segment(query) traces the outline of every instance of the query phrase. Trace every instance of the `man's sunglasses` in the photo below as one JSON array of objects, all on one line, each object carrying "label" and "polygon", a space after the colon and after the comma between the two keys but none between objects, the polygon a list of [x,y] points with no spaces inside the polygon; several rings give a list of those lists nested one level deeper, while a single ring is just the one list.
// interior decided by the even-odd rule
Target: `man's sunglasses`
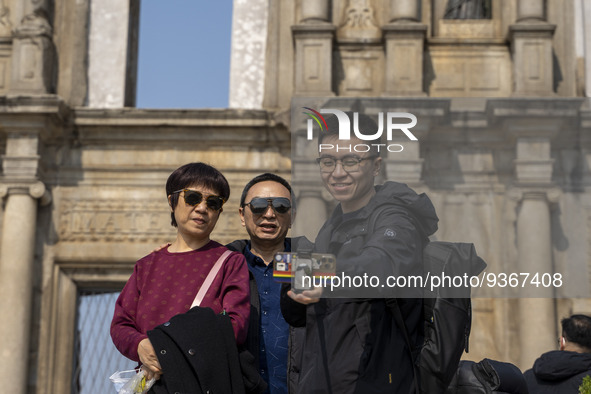
[{"label": "man's sunglasses", "polygon": [[[173,192],[173,194],[184,192],[183,196],[185,201],[187,205],[195,206],[199,204],[204,200],[204,196],[201,192],[193,190],[186,189],[182,189]],[[207,207],[212,210],[217,211],[221,209],[226,199],[216,195],[210,195],[205,198]]]},{"label": "man's sunglasses", "polygon": [[267,211],[268,207],[271,206],[274,211],[279,214],[284,214],[288,212],[291,207],[291,203],[289,199],[284,197],[262,198],[258,197],[253,199],[249,202],[244,205],[249,205],[251,210],[253,214],[261,214]]}]

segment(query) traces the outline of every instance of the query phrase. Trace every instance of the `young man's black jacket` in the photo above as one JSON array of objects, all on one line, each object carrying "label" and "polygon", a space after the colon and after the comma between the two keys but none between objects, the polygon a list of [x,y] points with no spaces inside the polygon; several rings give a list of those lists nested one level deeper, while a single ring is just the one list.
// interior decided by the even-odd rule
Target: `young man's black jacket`
[{"label": "young man's black jacket", "polygon": [[524,374],[530,393],[542,394],[547,393],[579,393],[578,388],[582,383],[584,377],[591,374],[591,353],[580,353],[569,351],[563,351],[557,350],[544,353],[535,361],[532,369],[526,371]]},{"label": "young man's black jacket", "polygon": [[[386,306],[385,298],[323,298],[317,303],[305,306],[291,300],[284,291],[282,295],[282,312],[287,322],[295,326],[307,326],[301,373],[297,393],[412,393],[414,370],[404,337]],[[335,254],[337,262],[337,275],[340,271],[357,274],[368,272],[382,276],[395,275],[406,275],[422,265],[422,249],[428,241],[427,237],[436,231],[438,219],[431,201],[425,194],[419,195],[402,183],[388,182],[376,188],[376,194],[365,207],[353,214],[344,216],[339,205],[320,231],[315,241],[315,252]],[[421,299],[401,298],[399,304],[415,352],[421,347],[423,338],[423,312]],[[372,213],[378,211],[382,213],[377,218],[372,218]],[[369,229],[371,219],[375,219],[373,229]]]},{"label": "young man's black jacket", "polygon": [[[252,273],[249,271],[251,302],[249,323],[247,337],[243,347],[254,356],[254,363],[259,371],[260,325],[261,318],[260,313],[260,300],[256,281]],[[294,393],[298,381],[301,364],[301,354],[305,332],[304,328],[297,328],[290,325],[290,330],[288,342],[288,361],[287,368],[288,388],[290,393]],[[291,246],[291,250],[286,250],[286,252],[293,251],[303,248],[310,251],[314,245],[304,237],[297,237],[295,238],[287,238],[287,242]],[[225,246],[230,250],[239,252],[244,254],[248,240],[237,240]]]}]

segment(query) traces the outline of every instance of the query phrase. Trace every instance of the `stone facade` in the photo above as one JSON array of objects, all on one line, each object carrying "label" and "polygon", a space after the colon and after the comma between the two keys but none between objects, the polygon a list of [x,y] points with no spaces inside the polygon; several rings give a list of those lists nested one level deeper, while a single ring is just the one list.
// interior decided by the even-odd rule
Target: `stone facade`
[{"label": "stone facade", "polygon": [[[242,1],[235,1],[234,37],[231,91],[237,93],[230,110],[143,110],[134,108],[138,2],[101,2],[86,0],[0,0],[0,151],[2,155],[0,226],[0,316],[10,316],[12,324],[0,325],[3,389],[11,393],[68,393],[71,389],[77,292],[84,289],[120,290],[137,259],[173,236],[163,186],[170,171],[189,161],[208,161],[224,172],[231,184],[233,193],[213,236],[223,242],[246,236],[236,214],[241,187],[253,176],[268,170],[289,177],[291,168],[318,171],[291,150],[290,107],[293,97],[320,106],[328,103],[352,109],[357,97],[383,99],[391,109],[416,114],[418,142],[399,154],[386,156],[383,178],[403,181],[432,197],[441,219],[438,240],[473,242],[495,273],[517,267],[524,272],[577,272],[562,289],[546,289],[543,298],[515,298],[500,294],[475,299],[470,359],[490,358],[512,362],[526,370],[540,353],[555,348],[559,319],[573,312],[591,313],[591,172],[591,107],[586,99],[590,76],[588,7],[575,0],[493,0],[490,20],[442,20],[446,0],[312,0],[259,2],[255,21]],[[329,197],[309,182],[295,181],[300,210],[316,220],[309,227],[295,222],[294,231],[312,237],[332,207]],[[123,22],[93,26],[83,22],[104,20],[108,15],[118,15]],[[377,114],[379,105],[365,109]],[[252,28],[262,34],[248,35]],[[106,49],[98,44],[112,42]]]}]

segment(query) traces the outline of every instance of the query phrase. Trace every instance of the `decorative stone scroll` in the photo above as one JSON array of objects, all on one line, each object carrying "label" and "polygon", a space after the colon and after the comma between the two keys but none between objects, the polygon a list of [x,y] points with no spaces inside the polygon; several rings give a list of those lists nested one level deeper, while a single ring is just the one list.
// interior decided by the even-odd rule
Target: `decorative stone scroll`
[{"label": "decorative stone scroll", "polygon": [[54,67],[55,51],[52,40],[53,31],[51,25],[46,3],[42,1],[35,1],[29,6],[30,12],[25,15],[14,30],[13,43],[12,78],[11,87],[14,92],[25,94],[43,94],[51,92],[54,87]]},{"label": "decorative stone scroll", "polygon": [[381,39],[381,30],[375,18],[375,12],[369,0],[349,0],[347,7],[345,9],[341,23],[337,30],[337,40],[340,42],[353,42],[362,43],[379,42]]},{"label": "decorative stone scroll", "polygon": [[10,20],[10,9],[6,4],[8,0],[0,0],[0,37],[7,36],[11,36],[12,24]]}]

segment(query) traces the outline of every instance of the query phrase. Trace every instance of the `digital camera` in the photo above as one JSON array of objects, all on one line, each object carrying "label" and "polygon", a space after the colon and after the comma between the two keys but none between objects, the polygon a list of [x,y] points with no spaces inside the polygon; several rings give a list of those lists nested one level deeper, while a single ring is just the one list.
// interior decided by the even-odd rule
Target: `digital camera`
[{"label": "digital camera", "polygon": [[276,281],[287,283],[291,283],[291,287],[294,292],[301,292],[305,290],[309,290],[325,282],[322,278],[334,276],[336,271],[336,260],[335,256],[331,254],[313,253],[280,252],[275,254],[274,261],[274,271],[273,276]]}]

